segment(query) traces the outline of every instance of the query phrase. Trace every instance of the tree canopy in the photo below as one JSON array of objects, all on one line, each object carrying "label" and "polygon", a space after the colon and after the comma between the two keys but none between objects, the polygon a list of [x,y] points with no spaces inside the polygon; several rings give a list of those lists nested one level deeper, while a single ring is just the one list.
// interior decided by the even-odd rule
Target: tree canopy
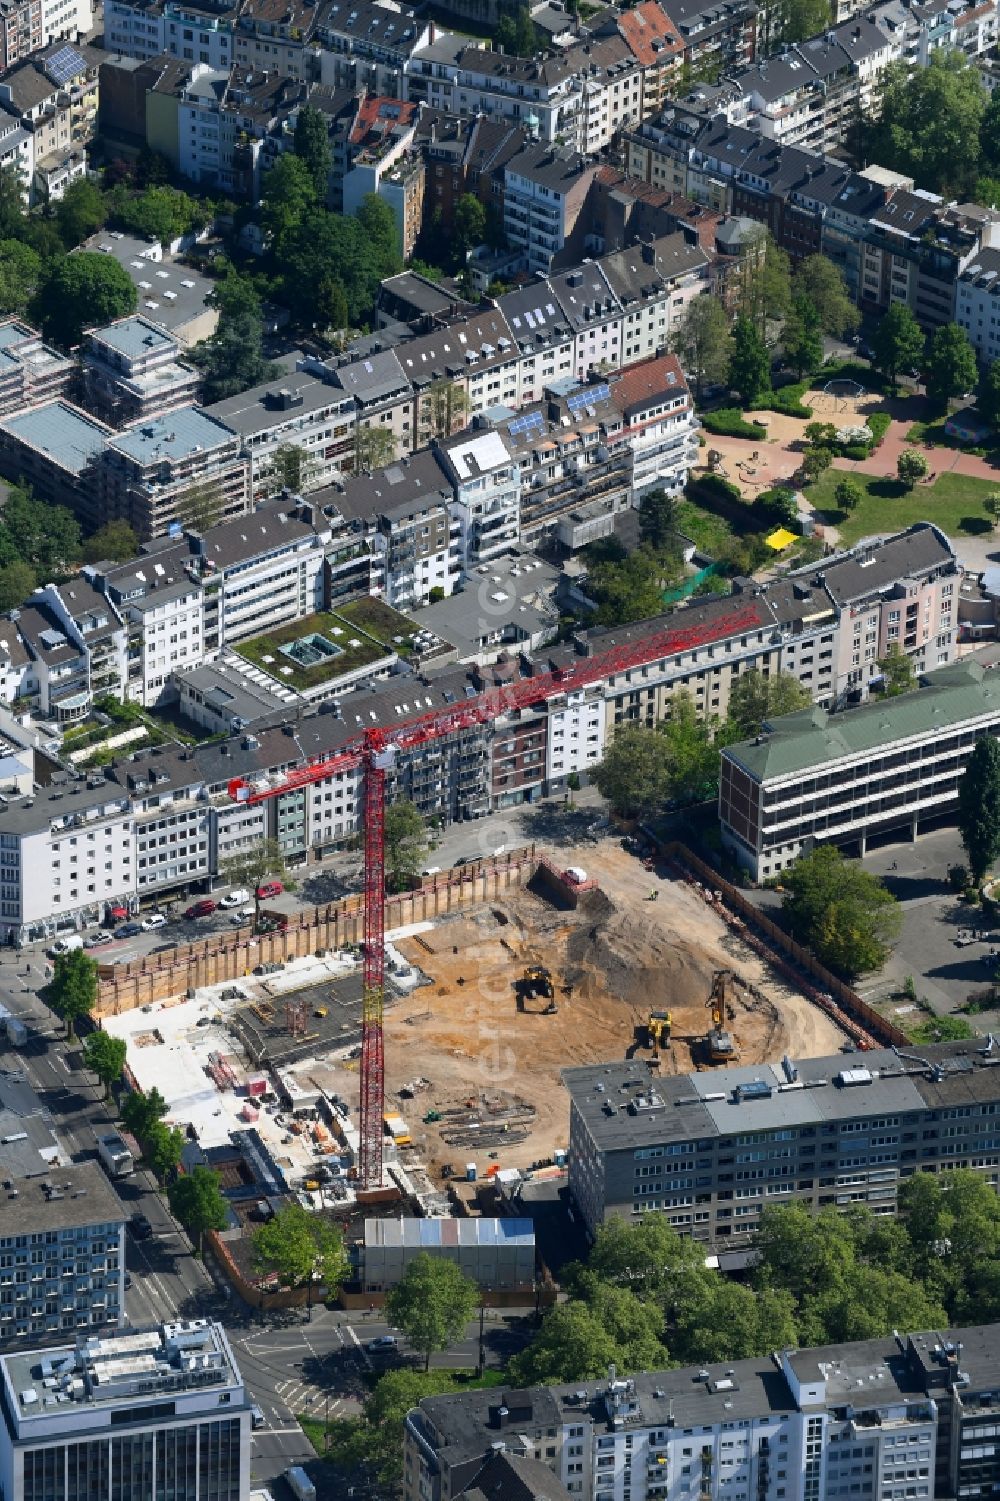
[{"label": "tree canopy", "polygon": [[33,299],[31,315],[47,339],[68,350],[80,343],[84,329],[110,323],[135,311],[137,304],[137,293],[128,272],[112,256],[80,251],[51,264]]},{"label": "tree canopy", "polygon": [[231,269],[216,285],[208,300],[220,312],[216,329],[209,338],[196,346],[190,355],[202,372],[204,397],[207,401],[214,402],[239,393],[266,380],[273,370],[263,355],[263,320],[260,299],[250,279]]},{"label": "tree canopy", "polygon": [[479,1302],[479,1289],[455,1263],[420,1252],[410,1263],[401,1281],[387,1294],[385,1308],[390,1323],[402,1330],[411,1345],[424,1356],[426,1371],[432,1353],[444,1350],[462,1335]]},{"label": "tree canopy", "polygon": [[229,1222],[229,1209],[221,1190],[219,1174],[209,1167],[198,1165],[174,1181],[168,1188],[168,1198],[171,1209],[195,1241],[196,1248],[200,1253],[206,1231],[225,1229]]},{"label": "tree canopy", "polygon": [[979,72],[959,49],[941,48],[931,53],[926,65],[911,70],[905,62],[891,63],[882,76],[880,118],[872,128],[869,156],[885,166],[913,177],[917,187],[952,197],[962,197],[974,191],[980,163],[980,135],[988,98]]},{"label": "tree canopy", "polygon": [[1000,743],[991,735],[985,734],[978,737],[959,784],[958,825],[968,860],[973,884],[980,884],[1000,856]]},{"label": "tree canopy", "polygon": [[340,1231],[335,1225],[321,1215],[309,1211],[296,1202],[279,1210],[269,1221],[255,1230],[253,1236],[254,1257],[259,1271],[276,1272],[283,1286],[293,1287],[311,1283],[317,1273],[325,1286],[327,1296],[333,1296],[348,1276],[349,1266]]},{"label": "tree canopy", "polygon": [[978,368],[975,352],[966,332],[958,324],[951,322],[936,329],[929,342],[926,363],[926,390],[931,403],[945,410],[949,399],[963,395],[975,389],[978,376]]},{"label": "tree canopy", "polygon": [[733,351],[732,335],[725,309],[720,301],[708,296],[697,296],[690,301],[684,311],[672,340],[672,347],[679,356],[684,368],[694,380],[696,397],[700,402],[705,385],[722,383],[727,380]]},{"label": "tree canopy", "polygon": [[871,341],[875,366],[886,378],[890,386],[894,386],[901,372],[919,367],[924,355],[924,335],[907,305],[894,301],[881,319]]},{"label": "tree canopy", "polygon": [[294,135],[294,154],[307,167],[316,200],[325,205],[328,193],[330,172],[332,168],[332,154],[326,115],[313,106],[305,105],[298,112]]},{"label": "tree canopy", "polygon": [[392,802],[386,809],[384,824],[385,858],[387,884],[391,890],[398,891],[406,889],[419,869],[427,847],[427,837],[424,821],[418,809],[411,801],[400,799]]},{"label": "tree canopy", "polygon": [[126,1044],[124,1040],[102,1030],[96,1030],[87,1037],[83,1052],[85,1066],[97,1075],[104,1086],[104,1093],[106,1098],[111,1086],[121,1078],[126,1059]]},{"label": "tree canopy", "polygon": [[754,324],[749,318],[740,316],[736,321],[733,332],[733,349],[728,378],[730,387],[738,393],[745,407],[751,407],[757,397],[769,391],[771,387],[769,357],[762,338]]},{"label": "tree canopy", "polygon": [[733,738],[750,739],[759,734],[764,722],[806,707],[812,702],[809,693],[793,675],[781,671],[766,675],[756,668],[752,668],[734,679],[730,690],[727,731]]},{"label": "tree canopy", "polygon": [[841,270],[825,255],[815,254],[805,258],[796,268],[793,285],[795,293],[807,297],[818,314],[822,331],[833,337],[843,337],[856,329],[860,321],[860,313],[852,299]]},{"label": "tree canopy", "polygon": [[808,945],[825,964],[850,978],[882,967],[901,926],[901,914],[896,899],[875,876],[864,870],[860,863],[846,860],[838,848],[825,844],[800,857],[783,877],[785,892],[782,909],[785,923],[798,941]]},{"label": "tree canopy", "polygon": [[67,1039],[71,1041],[75,1038],[75,1028],[77,1021],[91,1013],[97,1000],[97,962],[78,947],[55,957],[53,977],[47,988],[47,999],[54,1012],[65,1022]]}]

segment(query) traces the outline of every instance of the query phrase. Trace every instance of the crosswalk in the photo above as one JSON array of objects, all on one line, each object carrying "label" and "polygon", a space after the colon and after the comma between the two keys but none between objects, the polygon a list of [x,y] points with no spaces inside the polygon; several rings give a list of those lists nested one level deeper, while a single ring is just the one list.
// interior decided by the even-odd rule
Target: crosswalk
[{"label": "crosswalk", "polygon": [[334,1417],[344,1408],[344,1401],[339,1398],[330,1398],[330,1393],[306,1381],[290,1379],[275,1383],[275,1394],[293,1415],[300,1412],[317,1413],[322,1409],[324,1417],[327,1411],[326,1404],[329,1397],[329,1417]]}]

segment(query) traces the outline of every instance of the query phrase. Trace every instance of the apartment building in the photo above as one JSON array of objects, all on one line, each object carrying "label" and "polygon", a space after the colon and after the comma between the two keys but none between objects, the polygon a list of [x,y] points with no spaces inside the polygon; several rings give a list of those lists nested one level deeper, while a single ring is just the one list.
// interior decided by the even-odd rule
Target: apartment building
[{"label": "apartment building", "polygon": [[624,41],[642,69],[642,92],[641,105],[643,117],[647,119],[658,114],[669,98],[678,92],[684,56],[684,41],[672,20],[657,0],[641,0],[638,4],[624,12],[613,11],[597,27],[597,36],[617,35]]},{"label": "apartment building", "polygon": [[980,250],[964,268],[958,278],[956,293],[955,320],[965,331],[981,362],[992,363],[1000,355],[1000,250],[988,247]]},{"label": "apartment building", "polygon": [[758,741],[730,747],[724,752],[718,805],[724,844],[757,881],[790,867],[802,851],[817,841],[858,847],[863,856],[869,836],[897,832],[916,839],[921,826],[955,813],[963,770],[980,735],[1000,732],[1000,684],[977,662],[966,662],[933,672],[922,687],[894,699],[864,704],[832,717],[816,708],[771,721]]},{"label": "apartment building", "polygon": [[756,55],[759,17],[757,9],[744,4],[739,0],[661,0],[662,7],[684,43],[683,62],[690,67],[707,64],[724,67],[739,66],[751,63]]},{"label": "apartment building", "polygon": [[0,1344],[4,1347],[35,1347],[62,1332],[92,1329],[125,1322],[125,1210],[97,1161],[53,1166],[48,1172],[42,1159],[30,1177],[17,1174],[9,1180],[8,1201],[11,1221],[0,1230]]},{"label": "apartment building", "polygon": [[408,67],[415,53],[435,39],[435,25],[405,5],[386,7],[373,0],[328,0],[317,6],[313,39],[322,83],[403,98],[417,98],[415,93],[400,93]]},{"label": "apartment building", "polygon": [[153,85],[146,107],[146,137],[149,145],[164,152],[180,175],[196,183],[216,187],[253,203],[259,200],[262,176],[284,144],[283,136],[288,118],[307,98],[307,85],[283,74],[257,70],[249,62],[214,68],[206,62],[189,63],[185,71],[165,70]]},{"label": "apartment building", "polygon": [[397,229],[397,245],[404,260],[411,258],[422,223],[425,176],[425,162],[415,145],[416,122],[420,110],[416,104],[375,96],[362,101],[349,135],[348,162],[342,185],[343,213],[355,214],[369,193],[379,196],[392,210]]},{"label": "apartment building", "polygon": [[454,498],[449,509],[452,517],[459,520],[460,565],[464,574],[516,549],[520,536],[521,473],[519,465],[499,432],[474,422],[470,430],[455,437],[444,437],[435,444],[435,454],[453,489]]},{"label": "apartment building", "polygon": [[933,328],[953,320],[959,303],[959,278],[985,248],[1000,244],[1000,212],[971,205],[949,205],[935,195],[897,190],[869,222],[863,241],[859,304],[864,311],[883,311],[895,302],[907,305],[923,328]]},{"label": "apartment building", "polygon": [[245,514],[250,508],[250,462],[243,454],[238,436],[199,407],[189,406],[146,420],[108,438],[95,472],[98,504],[103,518],[121,517],[127,520],[141,539],[165,535],[170,527],[190,519],[190,508],[199,494],[206,497],[207,509],[226,519]]},{"label": "apartment building", "polygon": [[[644,1373],[622,1380],[612,1371],[601,1380],[519,1390],[508,1388],[424,1398],[404,1420],[404,1501],[442,1501],[464,1494],[494,1494],[486,1486],[498,1463],[529,1467],[530,1494],[612,1501],[678,1501],[752,1495],[759,1501],[806,1501],[817,1495],[837,1500],[858,1495],[885,1501],[987,1495],[999,1467],[987,1433],[997,1416],[997,1325],[967,1329],[908,1333],[897,1331],[880,1339],[801,1350],[783,1350],[759,1359]],[[547,1465],[551,1477],[546,1485],[538,1473]]]},{"label": "apartment building", "polygon": [[637,1060],[565,1069],[562,1076],[570,1098],[569,1188],[573,1202],[590,1236],[613,1215],[633,1224],[650,1211],[662,1212],[676,1229],[712,1246],[733,1246],[753,1237],[764,1204],[801,1202],[813,1210],[864,1205],[876,1216],[894,1215],[899,1182],[917,1172],[969,1167],[995,1186],[1000,1162],[996,1122],[1000,1093],[988,1047],[979,1043],[930,1045],[918,1059],[901,1058],[894,1049],[865,1052],[861,1067],[842,1054],[655,1078]]},{"label": "apartment building", "polygon": [[643,495],[657,487],[674,494],[681,494],[698,454],[698,426],[692,398],[676,355],[668,354],[630,367],[610,384],[610,398],[622,416],[622,433],[632,457],[631,487],[634,504],[639,504]]},{"label": "apartment building", "polygon": [[0,420],[0,471],[10,480],[25,479],[37,495],[52,503],[70,506],[89,529],[96,530],[107,518],[97,499],[97,473],[107,442],[114,432],[110,427],[64,400],[52,400],[11,412]]},{"label": "apartment building", "polygon": [[298,489],[303,494],[338,481],[345,469],[352,468],[356,405],[354,397],[313,372],[304,367],[204,408],[207,415],[239,435],[251,465],[250,482],[255,503],[281,487],[273,466],[277,449],[289,446],[302,450],[302,463]]},{"label": "apartment building", "polygon": [[189,405],[195,400],[200,377],[195,367],[184,362],[180,343],[161,325],[136,313],[86,334],[81,371],[85,403],[92,412],[113,426],[121,427]]},{"label": "apartment building", "polygon": [[210,1495],[220,1501],[244,1501],[250,1488],[251,1403],[222,1325],[199,1319],[131,1329],[112,1338],[78,1336],[75,1343],[50,1345],[0,1357],[0,1404],[6,1439],[0,1446],[0,1490],[12,1501],[35,1501],[72,1495],[123,1494],[146,1487],[149,1494]]},{"label": "apartment building", "polygon": [[527,271],[548,273],[554,256],[567,246],[585,203],[590,186],[599,169],[597,162],[587,162],[579,152],[570,148],[548,146],[544,143],[530,145],[507,161],[503,169],[503,202],[504,230],[508,243],[523,252]]},{"label": "apartment building", "polygon": [[[41,52],[15,67],[0,82],[0,98],[6,110],[31,134],[30,149],[33,172],[26,184],[30,204],[59,199],[69,183],[86,174],[86,144],[94,133],[97,101],[96,70],[76,48],[49,49],[60,52],[58,64]],[[68,8],[75,17],[75,2]]]}]

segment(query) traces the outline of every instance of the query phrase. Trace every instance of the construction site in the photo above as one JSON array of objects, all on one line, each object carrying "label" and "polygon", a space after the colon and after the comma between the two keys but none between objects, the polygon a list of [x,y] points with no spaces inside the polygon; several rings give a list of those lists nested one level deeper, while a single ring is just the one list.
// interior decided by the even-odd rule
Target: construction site
[{"label": "construction site", "polygon": [[587,890],[567,909],[548,884],[536,882],[500,903],[483,905],[397,941],[397,947],[424,980],[409,995],[388,1001],[385,1014],[386,1106],[406,1118],[410,1140],[434,1179],[463,1172],[475,1160],[479,1174],[500,1168],[526,1169],[560,1155],[568,1138],[568,1099],[560,1082],[563,1067],[634,1056],[663,1072],[683,1073],[739,1061],[745,1064],[838,1051],[847,1033],[769,964],[688,886],[657,873],[612,839],[587,850]]}]

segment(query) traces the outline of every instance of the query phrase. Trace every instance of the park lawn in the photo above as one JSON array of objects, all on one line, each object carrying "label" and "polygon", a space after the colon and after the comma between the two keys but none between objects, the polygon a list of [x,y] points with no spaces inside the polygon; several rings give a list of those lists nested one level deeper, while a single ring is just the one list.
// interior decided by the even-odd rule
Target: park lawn
[{"label": "park lawn", "polygon": [[933,522],[950,537],[992,533],[993,523],[983,508],[983,499],[1000,488],[1000,474],[997,482],[949,473],[938,476],[931,485],[918,485],[908,492],[894,479],[855,472],[850,475],[863,488],[864,498],[849,516],[836,507],[833,497],[836,486],[847,472],[836,468],[827,471],[805,491],[821,522],[838,527],[841,542],[850,545],[863,536],[900,531],[919,521]]},{"label": "park lawn", "polygon": [[681,500],[676,506],[676,525],[679,532],[693,542],[699,550],[711,557],[717,557],[722,547],[733,534],[732,527],[727,520],[704,509],[692,500]]}]

